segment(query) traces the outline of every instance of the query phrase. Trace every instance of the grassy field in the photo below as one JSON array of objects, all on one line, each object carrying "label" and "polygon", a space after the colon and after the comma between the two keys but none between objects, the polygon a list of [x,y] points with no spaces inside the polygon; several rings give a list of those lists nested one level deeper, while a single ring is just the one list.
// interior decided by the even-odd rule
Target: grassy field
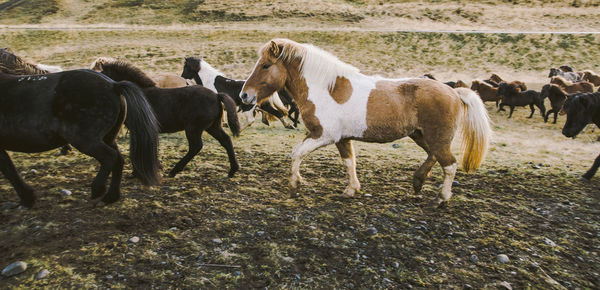
[{"label": "grassy field", "polygon": [[[355,143],[362,193],[352,200],[338,197],[346,186],[345,170],[333,145],[310,154],[300,169],[307,183],[300,189],[300,197],[291,199],[287,184],[291,147],[304,139],[304,127],[290,131],[279,125],[254,124],[233,141],[241,169],[234,178],[227,178],[228,165],[225,150],[207,134],[203,150],[177,178],[164,178],[162,186],[144,187],[132,179],[123,179],[123,200],[113,205],[93,209],[88,203],[91,182],[99,167],[95,160],[77,152],[55,158],[56,151],[37,154],[9,153],[23,178],[37,190],[39,201],[31,211],[12,207],[18,198],[6,179],[0,179],[0,268],[19,260],[29,263],[28,271],[13,277],[0,276],[0,288],[346,288],[497,288],[504,281],[516,288],[600,288],[600,234],[598,181],[584,182],[578,180],[599,153],[598,130],[591,126],[576,139],[567,139],[560,133],[564,116],[555,124],[544,124],[539,113],[527,120],[528,109],[518,108],[511,119],[488,103],[494,134],[489,155],[478,173],[467,175],[459,169],[453,198],[447,208],[437,210],[427,206],[437,193],[443,171],[436,165],[421,194],[412,193],[411,176],[425,158],[425,153],[409,139],[388,144]],[[184,56],[201,56],[230,77],[245,79],[255,64],[257,48],[273,37],[284,37],[321,46],[366,73],[394,77],[408,77],[431,73],[442,81],[486,78],[494,71],[509,80],[520,79],[536,90],[548,81],[548,68],[568,64],[579,70],[600,70],[600,34],[441,33],[397,32],[393,29],[560,30],[590,31],[597,27],[598,1],[372,1],[309,1],[301,5],[294,1],[55,1],[0,1],[0,43],[29,60],[71,69],[86,67],[99,55],[126,59],[150,73],[167,72],[180,74]],[[166,173],[187,150],[185,135],[178,133],[161,136],[160,158]],[[127,139],[118,140],[123,155],[128,156]],[[33,276],[44,268],[51,274],[39,281]],[[511,259],[503,264],[496,259],[500,253]],[[72,196],[61,196],[61,189],[71,190]],[[126,175],[132,171],[127,159]],[[137,243],[127,241],[139,236]]]}]

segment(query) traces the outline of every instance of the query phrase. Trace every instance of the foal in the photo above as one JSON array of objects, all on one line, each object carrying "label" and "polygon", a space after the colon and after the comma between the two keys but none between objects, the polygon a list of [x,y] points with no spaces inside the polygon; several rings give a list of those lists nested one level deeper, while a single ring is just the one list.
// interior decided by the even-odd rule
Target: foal
[{"label": "foal", "polygon": [[139,69],[128,63],[121,61],[102,62],[99,67],[102,73],[115,80],[128,80],[140,86],[144,92],[148,101],[152,107],[160,124],[160,133],[172,133],[184,130],[188,141],[189,151],[170,171],[169,176],[173,177],[178,173],[183,170],[186,165],[203,148],[202,133],[205,131],[215,138],[226,150],[229,158],[230,168],[228,176],[232,177],[239,168],[235,155],[231,139],[223,129],[221,123],[224,105],[227,112],[229,127],[234,136],[239,136],[239,123],[236,112],[235,102],[226,94],[216,94],[204,87],[195,85],[186,87],[165,89],[156,87],[156,83]]},{"label": "foal", "polygon": [[302,180],[298,171],[303,157],[321,147],[335,143],[346,167],[349,183],[342,195],[349,198],[361,189],[356,174],[356,163],[351,140],[383,143],[409,136],[428,153],[427,159],[414,174],[413,187],[416,192],[420,191],[425,178],[435,163],[439,162],[443,169],[444,179],[441,191],[435,202],[438,206],[448,201],[452,195],[451,188],[457,167],[456,159],[450,150],[450,146],[458,127],[462,125],[464,147],[463,168],[468,172],[475,170],[482,161],[488,145],[491,132],[489,121],[484,105],[474,92],[463,88],[453,89],[438,81],[417,78],[413,79],[389,79],[361,74],[358,69],[341,61],[334,56],[310,44],[302,44],[286,39],[274,39],[263,46],[259,52],[259,58],[241,93],[242,100],[247,104],[264,102],[272,93],[285,87],[298,103],[303,120],[309,132],[303,142],[293,148],[290,185],[294,191]]},{"label": "foal", "polygon": [[557,85],[553,84],[545,84],[542,88],[540,95],[542,99],[549,98],[551,105],[551,109],[547,111],[544,117],[544,122],[548,122],[548,119],[551,113],[554,113],[554,117],[553,124],[556,124],[557,119],[557,115],[561,109],[564,103],[568,96],[568,94],[564,91]]},{"label": "foal", "polygon": [[[561,115],[565,114],[567,115],[567,119],[563,128],[562,133],[565,136],[571,138],[575,138],[588,124],[593,122],[596,126],[600,127],[600,92],[594,93],[579,93],[574,95],[566,100],[560,112]],[[592,167],[581,177],[586,180],[590,180],[595,174],[600,165],[600,154],[595,160]]]}]

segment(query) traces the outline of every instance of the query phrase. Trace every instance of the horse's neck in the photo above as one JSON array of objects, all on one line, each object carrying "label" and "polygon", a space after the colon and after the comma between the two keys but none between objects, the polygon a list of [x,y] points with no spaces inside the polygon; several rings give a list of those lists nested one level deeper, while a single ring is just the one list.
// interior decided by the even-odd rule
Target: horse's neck
[{"label": "horse's neck", "polygon": [[217,76],[222,76],[222,73],[221,73],[210,65],[204,61],[201,61],[200,68],[198,74],[204,86],[209,89],[216,93],[218,92],[215,85],[215,80]]},{"label": "horse's neck", "polygon": [[214,84],[216,91],[226,93],[232,97],[239,106],[241,100],[239,96],[244,84],[244,81],[240,81],[227,78],[219,74],[214,80]]}]

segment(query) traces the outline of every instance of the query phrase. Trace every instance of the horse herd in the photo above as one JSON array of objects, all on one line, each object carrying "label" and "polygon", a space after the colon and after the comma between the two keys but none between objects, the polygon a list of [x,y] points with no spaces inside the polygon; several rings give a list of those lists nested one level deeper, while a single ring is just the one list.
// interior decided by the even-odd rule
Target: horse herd
[{"label": "horse herd", "polygon": [[[168,172],[170,177],[176,176],[203,147],[202,135],[205,130],[227,150],[230,166],[228,176],[232,177],[239,168],[231,139],[223,128],[222,118],[226,115],[227,125],[235,137],[242,131],[237,112],[241,111],[250,125],[257,110],[276,117],[288,128],[297,127],[300,115],[308,132],[307,137],[293,149],[290,181],[293,196],[302,180],[299,169],[302,158],[320,147],[335,143],[346,168],[349,183],[342,196],[349,197],[360,191],[352,140],[383,143],[408,136],[424,149],[428,157],[413,175],[413,189],[418,193],[434,164],[439,163],[443,169],[443,184],[434,205],[445,205],[452,195],[451,189],[458,163],[449,148],[455,135],[462,127],[462,167],[467,173],[476,170],[485,158],[491,134],[489,118],[482,101],[496,101],[499,107],[509,106],[511,116],[515,106],[530,106],[533,115],[534,105],[539,107],[546,121],[550,113],[559,111],[568,115],[563,132],[566,137],[575,137],[590,121],[600,125],[598,93],[573,93],[569,88],[577,84],[588,90],[584,81],[600,81],[600,77],[590,72],[577,73],[552,70],[552,81],[539,92],[528,90],[523,82],[505,82],[496,75],[486,81],[473,81],[470,89],[461,81],[445,84],[429,78],[393,79],[364,75],[356,68],[341,61],[331,54],[315,46],[286,39],[273,39],[260,49],[257,63],[246,81],[231,80],[200,58],[186,57],[181,78],[173,75],[150,76],[129,63],[109,58],[98,58],[90,69],[62,71],[58,68],[26,62],[7,49],[0,49],[0,147],[0,170],[15,189],[23,206],[32,207],[35,201],[34,190],[21,179],[6,151],[33,153],[63,147],[63,154],[71,146],[99,161],[100,168],[91,186],[92,204],[116,202],[119,198],[124,160],[117,147],[116,137],[124,124],[130,131],[130,154],[134,175],[147,185],[159,185],[158,134],[184,131],[188,142],[188,153]],[[591,178],[600,164],[600,155],[584,178]],[[543,103],[546,96],[550,99],[553,109],[546,113]],[[575,83],[566,82],[572,73],[578,77]],[[111,180],[107,191],[105,186],[110,175]],[[287,124],[286,115],[294,124]]]}]

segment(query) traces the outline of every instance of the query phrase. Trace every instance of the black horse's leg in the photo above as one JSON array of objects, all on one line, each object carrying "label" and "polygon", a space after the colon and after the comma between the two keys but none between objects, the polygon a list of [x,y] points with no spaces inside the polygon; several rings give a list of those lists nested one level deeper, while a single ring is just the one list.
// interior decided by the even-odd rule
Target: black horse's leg
[{"label": "black horse's leg", "polygon": [[[188,143],[188,147],[189,147],[188,151],[184,157],[177,163],[169,173],[169,177],[174,177],[177,173],[181,172],[188,163],[199,153],[203,146],[202,138],[203,128],[189,128],[185,130]],[[218,119],[215,123],[221,122]]]},{"label": "black horse's leg", "polygon": [[549,115],[555,110],[551,109],[548,111],[547,111],[544,117],[544,122],[547,123],[548,121]]},{"label": "black horse's leg", "polygon": [[100,167],[99,171],[91,185],[92,194],[90,199],[95,200],[104,196],[106,192],[106,182],[110,173],[118,162],[120,153],[118,151],[101,141],[94,142],[79,140],[74,142],[70,142],[74,147],[83,153],[94,158],[100,162]]},{"label": "black horse's leg", "polygon": [[515,106],[512,106],[511,104],[510,109],[510,113],[508,118],[512,118],[511,117],[514,111]]},{"label": "black horse's leg", "polygon": [[13,186],[17,192],[19,196],[21,205],[30,208],[32,207],[35,201],[35,197],[33,189],[28,185],[24,182],[17,172],[9,156],[5,150],[0,150],[0,170]]},{"label": "black horse's leg", "polygon": [[553,114],[554,118],[553,124],[556,124],[557,120],[558,110],[554,110]]},{"label": "black horse's leg", "polygon": [[227,177],[233,177],[235,173],[239,170],[239,165],[236,158],[233,146],[231,139],[223,129],[218,126],[212,126],[206,131],[217,140],[226,150],[228,155],[230,166],[230,170]]},{"label": "black horse's leg", "polygon": [[120,186],[122,178],[123,169],[124,161],[123,157],[120,153],[116,143],[114,142],[109,146],[117,152],[117,160],[112,169],[110,186],[106,195],[102,199],[103,202],[107,204],[115,202],[119,200],[121,192],[120,191]]},{"label": "black horse's leg", "polygon": [[587,180],[589,180],[594,176],[600,165],[600,155],[598,155],[594,162],[592,166],[582,177],[586,179]]},{"label": "black horse's leg", "polygon": [[504,103],[501,102],[499,105],[499,108],[497,112],[504,111],[505,111],[504,107]]},{"label": "black horse's leg", "polygon": [[534,104],[529,104],[529,105],[531,112],[531,113],[528,117],[528,118],[532,118],[533,115],[535,110],[534,108]]}]

